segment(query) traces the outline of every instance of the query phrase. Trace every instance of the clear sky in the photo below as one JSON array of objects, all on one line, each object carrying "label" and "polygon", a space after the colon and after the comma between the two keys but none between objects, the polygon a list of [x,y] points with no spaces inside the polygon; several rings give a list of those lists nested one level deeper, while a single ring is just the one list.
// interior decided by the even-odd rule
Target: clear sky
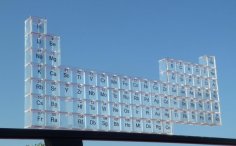
[{"label": "clear sky", "polygon": [[[0,76],[1,80],[0,89],[1,93],[0,112],[0,127],[23,128],[24,121],[24,20],[30,16],[36,16],[48,18],[48,32],[54,34],[61,35],[62,64],[72,66],[134,76],[144,77],[150,79],[159,79],[158,66],[158,60],[167,57],[180,59],[197,63],[199,55],[216,55],[218,70],[218,78],[221,102],[222,118],[223,125],[218,127],[174,125],[174,134],[236,138],[236,118],[235,114],[236,110],[236,98],[235,94],[236,72],[235,62],[236,54],[236,0],[134,0],[101,0],[65,1],[51,0],[50,2],[46,0],[35,1],[27,0],[1,0],[0,3],[0,55]],[[132,146],[143,145],[143,143],[96,142],[85,142],[85,146],[90,146],[94,145],[101,146],[117,145]],[[0,145],[23,146],[30,141],[18,141],[0,140]],[[149,146],[154,146],[156,143],[150,143]]]}]

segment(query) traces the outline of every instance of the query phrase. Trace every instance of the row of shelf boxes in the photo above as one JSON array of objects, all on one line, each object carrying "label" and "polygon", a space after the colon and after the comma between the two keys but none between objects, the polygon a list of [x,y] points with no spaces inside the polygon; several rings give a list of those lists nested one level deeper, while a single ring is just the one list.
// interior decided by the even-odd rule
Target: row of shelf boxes
[{"label": "row of shelf boxes", "polygon": [[27,49],[25,53],[25,66],[30,65],[35,68],[31,68],[33,69],[40,69],[39,65],[40,66],[41,64],[41,69],[44,66],[52,66],[50,67],[60,66],[61,64],[61,56],[60,52],[44,51],[44,49],[39,49],[35,50],[31,49]]},{"label": "row of shelf boxes", "polygon": [[104,115],[109,116],[107,115],[116,116],[126,117],[147,118],[170,120],[171,116],[170,115],[170,110],[187,110],[205,112],[220,112],[220,107],[219,102],[214,102],[206,101],[208,102],[182,99],[183,100],[168,99],[162,98],[164,99],[157,99],[163,102],[167,101],[168,105],[167,107],[154,104],[150,105],[138,105],[119,103],[99,101],[89,100],[80,100],[60,98],[50,97],[46,97],[38,95],[30,96],[25,96],[25,110],[32,110],[30,109],[39,110],[51,111],[70,112],[79,113],[83,114]]},{"label": "row of shelf boxes", "polygon": [[182,117],[183,117],[183,121],[175,120],[177,121],[166,121],[155,119],[147,119],[116,117],[104,116],[88,115],[78,114],[64,113],[52,112],[34,111],[30,111],[25,113],[25,119],[26,117],[25,127],[36,127],[61,128],[71,128],[83,130],[96,130],[113,131],[117,131],[138,132],[146,132],[151,133],[158,129],[163,130],[163,126],[168,123],[169,127],[165,129],[170,131],[165,133],[172,133],[172,124],[175,123],[187,124],[204,125],[214,126],[217,125],[221,125],[221,118],[219,113],[212,114],[210,113],[200,113],[197,115],[193,112],[182,112],[181,115],[175,114]]},{"label": "row of shelf boxes", "polygon": [[42,18],[36,17],[29,17],[29,18],[25,20],[25,35],[26,35],[32,32],[46,34],[47,32],[47,20]]},{"label": "row of shelf boxes", "polygon": [[25,94],[40,94],[52,96],[70,97],[75,98],[81,99],[102,100],[107,101],[109,100],[117,102],[123,102],[128,104],[132,102],[135,104],[150,102],[151,96],[159,95],[160,96],[169,96],[183,98],[189,98],[201,100],[214,100],[218,101],[219,97],[218,90],[212,90],[201,88],[191,88],[184,86],[180,86],[172,85],[166,87],[167,93],[160,92],[162,93],[136,91],[119,89],[107,88],[96,86],[85,85],[79,84],[74,84],[63,82],[59,82],[48,80],[43,80],[35,78],[25,80]]},{"label": "row of shelf boxes", "polygon": [[177,74],[174,72],[163,72],[161,73],[160,74],[160,80],[164,82],[175,84],[190,86],[194,86],[200,88],[207,88],[216,89],[217,91],[218,87],[217,78],[211,78],[213,77],[206,78],[198,76],[194,76],[185,74]]},{"label": "row of shelf boxes", "polygon": [[[60,67],[41,65],[43,64],[29,64],[25,66],[25,79],[34,78],[39,78],[43,79],[50,80],[65,82],[77,84],[83,84],[95,86],[99,86],[109,88],[114,88],[128,90],[157,93],[168,94],[172,95],[172,94],[177,96],[179,93],[178,94],[179,89],[183,88],[187,88],[191,89],[193,87],[197,89],[199,88],[202,89],[208,90],[209,88],[214,90],[218,90],[218,84],[216,79],[210,79],[206,78],[204,79],[196,78],[196,80],[200,80],[200,85],[196,84],[196,86],[193,86],[188,83],[182,85],[178,83],[174,84],[171,80],[165,82],[170,82],[168,83],[156,81],[152,81],[139,79],[135,78],[130,78],[121,76],[111,75],[111,76],[104,74],[96,74],[93,72],[84,72],[80,74],[72,73],[72,69],[64,67],[60,66]],[[79,75],[80,80],[77,80],[77,79]],[[185,86],[189,86],[190,87],[185,87]],[[78,70],[74,71],[77,72]]]},{"label": "row of shelf boxes", "polygon": [[210,72],[213,67],[214,69],[216,68],[215,57],[213,56],[203,56],[199,57],[199,63],[201,64],[195,64],[179,60],[177,60],[166,58],[159,61],[159,66],[160,72],[167,71],[175,71],[175,72],[188,74],[200,76],[209,77],[209,70]]},{"label": "row of shelf boxes", "polygon": [[42,48],[48,51],[53,51],[51,52],[57,51],[55,52],[60,52],[60,38],[59,36],[44,34],[36,33],[32,32],[25,36],[25,49],[27,49],[32,48],[33,50],[42,49]]},{"label": "row of shelf boxes", "polygon": [[160,133],[171,134],[172,132],[172,123],[168,121],[153,120],[147,119],[136,119],[126,118],[114,117],[98,116],[90,115],[74,114],[60,113],[42,112],[32,111],[26,113],[26,122],[25,127],[40,128],[61,129],[59,128],[66,129],[84,130],[105,131],[130,132],[149,133]]}]

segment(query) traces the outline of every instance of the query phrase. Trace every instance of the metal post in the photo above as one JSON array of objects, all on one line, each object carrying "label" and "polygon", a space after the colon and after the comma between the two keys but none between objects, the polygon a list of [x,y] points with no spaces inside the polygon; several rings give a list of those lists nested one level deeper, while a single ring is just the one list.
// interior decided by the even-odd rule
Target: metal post
[{"label": "metal post", "polygon": [[44,139],[45,145],[48,146],[83,146],[83,143],[81,139],[62,139],[64,138],[58,139],[53,139],[49,138],[51,139]]}]

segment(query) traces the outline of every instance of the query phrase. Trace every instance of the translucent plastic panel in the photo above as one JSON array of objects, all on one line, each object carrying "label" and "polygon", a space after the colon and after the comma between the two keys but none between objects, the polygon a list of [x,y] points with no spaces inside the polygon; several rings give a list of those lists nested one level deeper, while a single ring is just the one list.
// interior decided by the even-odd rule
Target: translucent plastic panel
[{"label": "translucent plastic panel", "polygon": [[45,57],[46,59],[45,50],[41,48],[39,49],[33,49],[35,50],[31,49],[27,49],[25,52],[25,65],[30,63],[43,64],[45,63]]},{"label": "translucent plastic panel", "polygon": [[153,132],[156,133],[160,134],[163,133],[163,126],[161,121],[159,120],[153,120]]},{"label": "translucent plastic panel", "polygon": [[217,90],[211,90],[211,99],[214,100],[219,101],[219,95]]},{"label": "translucent plastic panel", "polygon": [[73,118],[72,114],[62,113],[60,113],[60,128],[70,129],[73,128]]},{"label": "translucent plastic panel", "polygon": [[96,101],[90,100],[86,100],[86,114],[88,114],[97,115],[98,113],[98,102]]},{"label": "translucent plastic panel", "polygon": [[37,110],[45,110],[45,97],[41,95],[33,95],[29,94],[29,95],[25,97],[25,110],[27,110],[27,111],[32,109]]},{"label": "translucent plastic panel", "polygon": [[195,91],[195,98],[200,99],[202,99],[203,95],[203,90],[200,88],[196,88]]},{"label": "translucent plastic panel", "polygon": [[151,104],[151,95],[147,93],[142,93],[141,96],[141,101],[144,106],[150,106]]},{"label": "translucent plastic panel", "polygon": [[121,125],[122,129],[121,127],[122,131],[127,132],[132,132],[133,129],[132,120],[131,118],[122,118],[121,121]]},{"label": "translucent plastic panel", "polygon": [[201,100],[200,100],[196,103],[197,107],[197,110],[202,111],[204,110],[204,102]]},{"label": "translucent plastic panel", "polygon": [[201,76],[205,78],[209,77],[209,68],[205,66],[202,66],[201,69]]},{"label": "translucent plastic panel", "polygon": [[72,95],[73,91],[73,84],[69,83],[65,83],[61,82],[60,87],[60,96],[65,97],[72,98],[73,94]]},{"label": "translucent plastic panel", "polygon": [[59,114],[60,113],[54,112],[47,112],[46,115],[46,125],[44,126],[48,127],[53,128],[58,128],[60,123]]},{"label": "translucent plastic panel", "polygon": [[60,37],[58,36],[46,35],[46,47],[47,51],[53,51],[60,52]]},{"label": "translucent plastic panel", "polygon": [[45,77],[45,66],[41,64],[28,64],[25,68],[25,79],[34,78],[44,79]]},{"label": "translucent plastic panel", "polygon": [[60,81],[65,82],[72,82],[72,69],[68,67],[64,67],[60,66],[60,79],[61,77]]},{"label": "translucent plastic panel", "polygon": [[196,97],[195,96],[195,89],[192,87],[187,87],[186,89],[187,97],[192,98]]},{"label": "translucent plastic panel", "polygon": [[56,66],[60,66],[61,64],[61,54],[57,52],[46,52],[46,63],[47,65]]},{"label": "translucent plastic panel", "polygon": [[177,83],[181,85],[185,85],[186,84],[186,80],[184,74],[177,74]]},{"label": "translucent plastic panel", "polygon": [[142,118],[144,118],[151,119],[152,115],[152,108],[150,107],[146,107],[148,106],[144,107],[146,106],[142,107]]},{"label": "translucent plastic panel", "polygon": [[35,127],[41,127],[45,126],[45,112],[39,111],[27,111],[29,112],[25,112],[25,126],[26,128]]},{"label": "translucent plastic panel", "polygon": [[192,75],[185,75],[186,81],[186,85],[191,86],[195,85],[194,84],[194,76]]},{"label": "translucent plastic panel", "polygon": [[93,130],[95,131],[98,130],[98,125],[99,127],[98,121],[98,117],[96,116],[87,115],[85,116],[86,118],[86,129]]},{"label": "translucent plastic panel", "polygon": [[204,110],[208,112],[211,112],[212,110],[212,103],[209,101],[205,101],[204,104]]},{"label": "translucent plastic panel", "polygon": [[85,114],[86,112],[86,101],[84,100],[74,100],[73,103],[73,113],[80,114]]},{"label": "translucent plastic panel", "polygon": [[175,109],[171,111],[171,115],[172,121],[177,122],[181,121],[180,120],[180,111],[176,109]]},{"label": "translucent plastic panel", "polygon": [[212,110],[215,112],[220,112],[220,107],[219,102],[213,102],[212,105]]},{"label": "translucent plastic panel", "polygon": [[109,77],[109,87],[113,88],[117,88],[118,90],[119,86],[119,77],[116,75],[112,75],[110,76]]},{"label": "translucent plastic panel", "polygon": [[99,116],[99,130],[108,131],[109,131],[110,127],[109,120],[109,118],[105,116],[101,116],[100,118]]},{"label": "translucent plastic panel", "polygon": [[138,78],[131,78],[130,81],[131,86],[131,90],[136,91],[140,91],[140,82]]},{"label": "translucent plastic panel", "polygon": [[64,98],[60,98],[60,112],[67,112],[65,113],[73,112],[73,100]]},{"label": "translucent plastic panel", "polygon": [[196,101],[192,99],[190,99],[189,102],[188,109],[192,110],[196,110]]},{"label": "translucent plastic panel", "polygon": [[170,93],[168,91],[168,84],[164,83],[160,83],[160,94],[168,95],[166,94]]},{"label": "translucent plastic panel", "polygon": [[171,113],[170,109],[166,108],[164,109],[162,109],[162,118],[163,120],[167,120],[167,121],[171,120]]},{"label": "translucent plastic panel", "polygon": [[143,130],[143,121],[140,119],[133,119],[133,128],[134,132],[136,132],[141,133]]},{"label": "translucent plastic panel", "polygon": [[47,80],[46,83],[46,95],[53,96],[59,96],[60,90],[60,86],[59,82],[55,81]]},{"label": "translucent plastic panel", "polygon": [[85,90],[86,88],[86,99],[95,100],[97,100],[98,99],[97,94],[97,88],[94,86],[86,86]]},{"label": "translucent plastic panel", "polygon": [[194,124],[198,122],[197,119],[197,112],[193,111],[190,111],[189,114],[189,122],[192,124]]},{"label": "translucent plastic panel", "polygon": [[217,78],[216,68],[215,70],[215,68],[211,68],[210,70],[209,68],[209,77],[212,78]]},{"label": "translucent plastic panel", "polygon": [[169,87],[169,95],[176,96],[177,96],[177,94],[178,90],[177,92],[178,88],[177,85],[173,84],[170,84]]},{"label": "translucent plastic panel", "polygon": [[85,73],[85,82],[87,85],[91,85],[96,86],[97,85],[96,81],[97,81],[96,77],[97,79],[97,74],[93,71],[88,71],[86,72]]},{"label": "translucent plastic panel", "polygon": [[207,88],[209,88],[210,85],[209,80],[208,78],[203,78],[202,81],[202,87]]},{"label": "translucent plastic panel", "polygon": [[185,86],[178,86],[178,96],[182,97],[186,97],[186,90]]},{"label": "translucent plastic panel", "polygon": [[172,123],[168,121],[163,121],[163,132],[167,134],[172,134]]},{"label": "translucent plastic panel", "polygon": [[26,36],[25,37],[25,49],[30,49],[30,48],[34,49],[45,48],[45,35],[36,33],[31,33]]},{"label": "translucent plastic panel", "polygon": [[142,80],[140,81],[141,83],[141,91],[144,92],[150,92],[150,84],[148,80]]},{"label": "translucent plastic panel", "polygon": [[221,118],[220,113],[214,113],[213,116],[213,124],[217,125],[221,125]]},{"label": "translucent plastic panel", "polygon": [[86,99],[85,94],[85,86],[81,84],[73,84],[73,98],[80,99],[81,100]]},{"label": "translucent plastic panel", "polygon": [[85,129],[85,116],[82,114],[73,114],[73,128],[76,129]]},{"label": "translucent plastic panel", "polygon": [[170,97],[170,107],[176,109],[180,108],[180,102],[178,98],[176,97]]},{"label": "translucent plastic panel", "polygon": [[137,118],[142,118],[142,107],[140,106],[133,105],[132,108],[132,117]]},{"label": "translucent plastic panel", "polygon": [[73,73],[74,78],[73,76],[73,82],[80,84],[84,84],[85,82],[85,72],[83,70],[79,69],[75,69]]},{"label": "translucent plastic panel", "polygon": [[120,79],[120,88],[125,90],[129,90],[130,88],[130,83],[129,78],[125,76],[121,76]]},{"label": "translucent plastic panel", "polygon": [[122,104],[121,107],[121,116],[124,117],[130,118],[132,114],[132,112],[131,109],[132,111],[131,107],[132,109],[131,105],[127,104]]},{"label": "translucent plastic panel", "polygon": [[169,70],[174,71],[176,70],[176,62],[174,60],[168,59],[163,59],[159,61],[159,68],[160,72]]},{"label": "translucent plastic panel", "polygon": [[184,74],[184,62],[180,61],[179,61],[177,62],[176,63],[176,70],[177,72],[182,74],[183,72]]},{"label": "translucent plastic panel", "polygon": [[101,101],[103,102],[98,102],[98,113],[99,115],[108,116],[110,114],[109,111],[109,104],[106,102],[105,102]]},{"label": "translucent plastic panel", "polygon": [[216,79],[211,79],[210,82],[210,88],[216,90],[218,90],[218,84]]},{"label": "translucent plastic panel", "polygon": [[198,87],[196,88],[201,88],[202,86],[202,81],[201,77],[197,76],[195,76],[194,79],[194,86]]},{"label": "translucent plastic panel", "polygon": [[169,108],[170,104],[170,98],[167,96],[161,96],[161,107],[168,108]]},{"label": "translucent plastic panel", "polygon": [[159,94],[152,94],[151,97],[151,105],[155,107],[160,107],[160,106],[161,100],[160,102],[161,98]]},{"label": "translucent plastic panel", "polygon": [[119,90],[115,89],[110,89],[109,92],[109,102],[113,102],[116,103],[120,102],[120,95]]},{"label": "translucent plastic panel", "polygon": [[50,66],[46,66],[46,79],[49,80],[59,81],[60,79],[60,71],[58,67]]},{"label": "translucent plastic panel", "polygon": [[203,99],[210,100],[211,94],[210,92],[212,92],[208,89],[203,89]]},{"label": "translucent plastic panel", "polygon": [[152,133],[153,131],[153,124],[152,120],[148,119],[143,119],[143,132],[148,133]]},{"label": "translucent plastic panel", "polygon": [[213,123],[213,119],[212,115],[213,117],[212,113],[206,113],[206,122],[208,125],[212,125]]},{"label": "translucent plastic panel", "polygon": [[162,112],[161,108],[153,107],[152,110],[152,119],[161,120],[162,120]]},{"label": "translucent plastic panel", "polygon": [[44,110],[49,111],[59,111],[60,109],[60,102],[59,98],[50,96],[46,97],[46,109]]},{"label": "translucent plastic panel", "polygon": [[180,102],[180,109],[185,110],[189,109],[188,108],[188,100],[185,98],[183,98],[179,100]]},{"label": "translucent plastic panel", "polygon": [[30,93],[37,94],[43,94],[44,96],[45,92],[45,81],[40,79],[27,79],[29,80],[25,81],[25,94],[32,94]]},{"label": "translucent plastic panel", "polygon": [[201,66],[199,65],[194,65],[193,68],[193,74],[196,76],[200,76],[201,74]]},{"label": "translucent plastic panel", "polygon": [[141,103],[141,93],[139,92],[132,92],[131,95],[131,103],[136,105],[140,105]]},{"label": "translucent plastic panel", "polygon": [[104,73],[100,73],[102,74],[98,74],[97,81],[98,86],[105,87],[109,86],[108,85],[108,76]]},{"label": "translucent plastic panel", "polygon": [[120,97],[121,101],[120,99],[121,103],[127,104],[130,104],[131,102],[131,94],[130,96],[131,93],[130,92],[125,90],[121,90],[120,93]]},{"label": "translucent plastic panel", "polygon": [[120,131],[121,129],[121,119],[117,117],[110,117],[110,127],[111,131]]},{"label": "translucent plastic panel", "polygon": [[205,113],[204,112],[200,112],[196,115],[198,115],[197,118],[197,123],[200,124],[204,124],[205,122]]},{"label": "translucent plastic panel", "polygon": [[188,111],[181,111],[180,114],[181,115],[180,118],[181,118],[181,122],[185,123],[189,122],[188,121],[189,116]]},{"label": "translucent plastic panel", "polygon": [[186,74],[193,74],[193,65],[190,63],[184,63],[184,69]]},{"label": "translucent plastic panel", "polygon": [[109,92],[108,94],[108,89],[104,87],[105,88],[100,87],[102,88],[98,88],[98,100],[106,102],[108,102],[108,96]]},{"label": "translucent plastic panel", "polygon": [[116,117],[122,116],[121,115],[121,109],[120,104],[116,103],[109,103],[110,115]]},{"label": "translucent plastic panel", "polygon": [[160,93],[160,85],[158,81],[150,81],[150,86],[152,94],[153,93],[158,93],[156,94]]},{"label": "translucent plastic panel", "polygon": [[31,32],[42,33],[46,34],[47,32],[47,20],[45,19],[34,17],[30,17],[26,20],[25,21],[25,35]]}]

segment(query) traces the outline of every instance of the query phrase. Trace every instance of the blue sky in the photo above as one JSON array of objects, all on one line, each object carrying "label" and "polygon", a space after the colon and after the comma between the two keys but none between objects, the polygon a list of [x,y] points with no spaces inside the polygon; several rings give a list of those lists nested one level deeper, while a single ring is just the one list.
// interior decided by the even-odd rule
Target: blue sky
[{"label": "blue sky", "polygon": [[[0,25],[0,50],[1,54],[0,61],[1,68],[0,73],[1,82],[0,87],[1,91],[0,114],[0,127],[23,128],[24,121],[24,20],[30,16],[38,16],[48,18],[48,32],[54,34],[61,36],[62,64],[72,66],[109,72],[155,79],[159,79],[158,68],[158,60],[167,57],[180,59],[197,63],[199,55],[215,55],[217,60],[219,89],[221,98],[222,121],[223,125],[219,127],[193,126],[179,125],[174,125],[174,133],[180,135],[214,136],[236,138],[236,118],[235,114],[236,108],[235,88],[236,76],[235,60],[236,50],[236,1],[232,0],[181,0],[177,1],[173,0],[124,0],[114,1],[106,0],[70,1],[42,0],[38,1],[22,0],[23,1],[0,0],[0,16],[1,20]],[[20,145],[24,146],[29,141],[14,141],[0,140],[0,145]],[[142,145],[142,143],[122,143],[124,145]],[[110,145],[111,142],[99,142],[98,145]],[[87,142],[84,144],[88,146],[96,144],[95,142]],[[114,145],[120,145],[121,143],[117,142],[111,143]],[[149,146],[156,145],[150,142]]]}]

